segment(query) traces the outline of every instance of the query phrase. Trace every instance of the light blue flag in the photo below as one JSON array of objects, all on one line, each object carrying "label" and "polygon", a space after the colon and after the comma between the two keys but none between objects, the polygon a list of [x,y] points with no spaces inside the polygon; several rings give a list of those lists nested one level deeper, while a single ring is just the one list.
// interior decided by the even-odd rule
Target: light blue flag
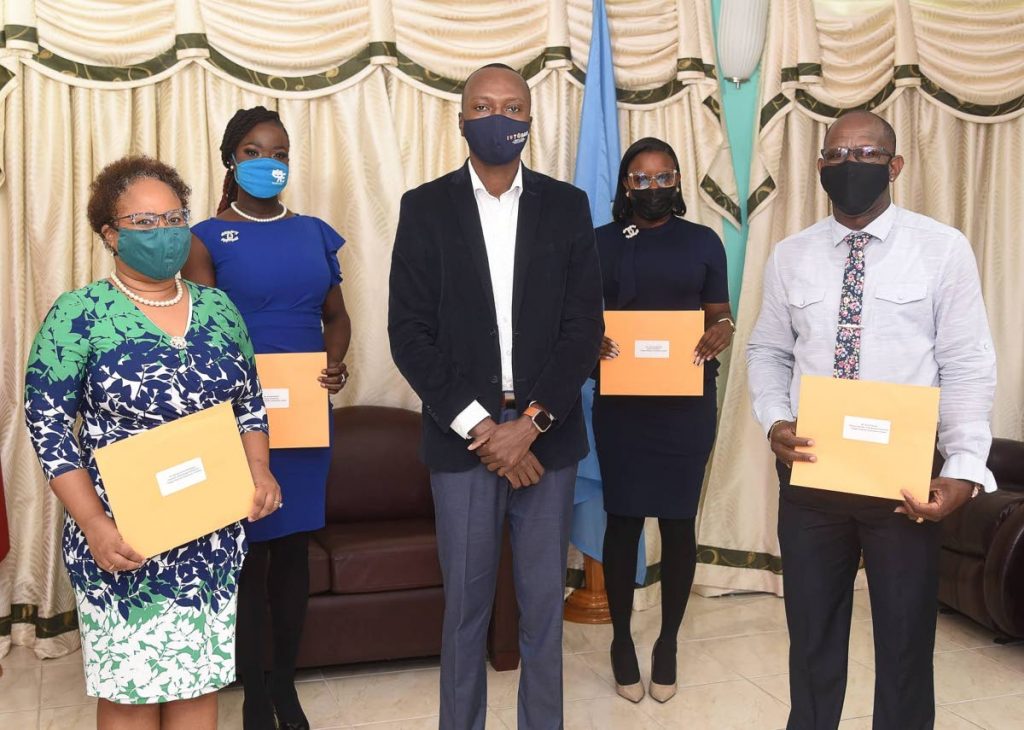
[{"label": "light blue flag", "polygon": [[[620,156],[615,84],[609,31],[604,0],[594,0],[592,32],[585,84],[574,184],[588,193],[594,226],[600,226],[612,221],[611,206],[615,194]],[[576,483],[571,541],[581,552],[600,561],[606,523],[600,470],[595,449],[591,417],[595,381],[589,379],[582,390],[582,404],[590,446],[590,454],[579,465]],[[646,574],[645,546],[641,537],[637,569],[637,583],[642,584]]]}]

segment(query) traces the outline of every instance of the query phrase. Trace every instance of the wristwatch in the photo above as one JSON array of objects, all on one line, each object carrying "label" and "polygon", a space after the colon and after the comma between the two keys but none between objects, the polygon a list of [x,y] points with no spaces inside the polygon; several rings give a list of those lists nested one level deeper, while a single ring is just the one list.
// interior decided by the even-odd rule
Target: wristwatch
[{"label": "wristwatch", "polygon": [[523,415],[529,417],[535,427],[540,433],[544,433],[549,430],[554,420],[548,412],[534,402],[533,401],[525,410]]}]

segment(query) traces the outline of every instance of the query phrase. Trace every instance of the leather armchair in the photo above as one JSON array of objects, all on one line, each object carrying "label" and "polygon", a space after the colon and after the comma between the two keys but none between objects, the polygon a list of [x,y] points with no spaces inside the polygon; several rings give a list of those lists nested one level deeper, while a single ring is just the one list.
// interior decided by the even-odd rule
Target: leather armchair
[{"label": "leather armchair", "polygon": [[999,489],[992,493],[983,493],[942,522],[942,543],[940,565],[939,601],[1002,635],[1015,638],[1024,638],[1024,443],[1003,439],[994,439],[988,464],[996,479]]},{"label": "leather armchair", "polygon": [[[334,410],[335,442],[327,488],[326,526],[314,534],[310,544],[310,598],[298,662],[300,668],[436,655],[440,653],[444,599],[436,541],[433,504],[428,471],[419,460],[420,416],[408,410],[371,406],[359,406]],[[517,608],[512,584],[511,551],[506,534],[487,648],[492,665],[498,670],[515,669],[519,661]]]}]

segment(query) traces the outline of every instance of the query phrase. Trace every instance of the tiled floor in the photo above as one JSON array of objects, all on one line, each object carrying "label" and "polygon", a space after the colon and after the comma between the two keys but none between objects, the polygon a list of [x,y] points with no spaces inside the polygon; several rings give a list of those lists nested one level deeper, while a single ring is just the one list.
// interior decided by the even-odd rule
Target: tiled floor
[{"label": "tiled floor", "polygon": [[[782,601],[771,596],[736,596],[713,599],[692,596],[680,639],[680,694],[664,706],[648,699],[635,706],[615,696],[607,653],[611,634],[609,626],[565,625],[565,725],[568,730],[605,728],[617,730],[675,728],[694,730],[775,730],[785,726],[788,711],[787,640]],[[935,662],[938,730],[1018,730],[1024,727],[1024,644],[998,646],[988,631],[957,615],[940,615]],[[314,729],[365,727],[374,730],[428,730],[437,727],[438,660],[419,660],[306,671],[300,676],[299,694]],[[0,730],[75,730],[94,727],[94,703],[84,695],[80,654],[41,663],[25,648],[17,648],[1,661],[5,672],[0,681]],[[857,592],[851,641],[851,663],[842,730],[870,730],[874,679],[870,617],[866,592]],[[516,726],[516,687],[519,672],[496,673],[488,669],[488,730],[513,730]],[[659,612],[655,609],[634,615],[634,634],[643,667],[658,632]],[[220,728],[240,729],[241,692],[229,689],[220,695]],[[643,668],[645,683],[650,666]]]}]

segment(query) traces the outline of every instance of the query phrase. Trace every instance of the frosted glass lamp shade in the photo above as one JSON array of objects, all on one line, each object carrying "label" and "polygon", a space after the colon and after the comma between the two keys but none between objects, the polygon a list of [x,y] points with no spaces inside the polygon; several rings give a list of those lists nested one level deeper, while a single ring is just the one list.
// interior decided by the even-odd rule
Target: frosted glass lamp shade
[{"label": "frosted glass lamp shade", "polygon": [[743,81],[747,80],[754,71],[760,59],[764,44],[769,0],[722,0],[718,22],[718,53],[719,65],[723,78],[733,82],[738,86]]}]

